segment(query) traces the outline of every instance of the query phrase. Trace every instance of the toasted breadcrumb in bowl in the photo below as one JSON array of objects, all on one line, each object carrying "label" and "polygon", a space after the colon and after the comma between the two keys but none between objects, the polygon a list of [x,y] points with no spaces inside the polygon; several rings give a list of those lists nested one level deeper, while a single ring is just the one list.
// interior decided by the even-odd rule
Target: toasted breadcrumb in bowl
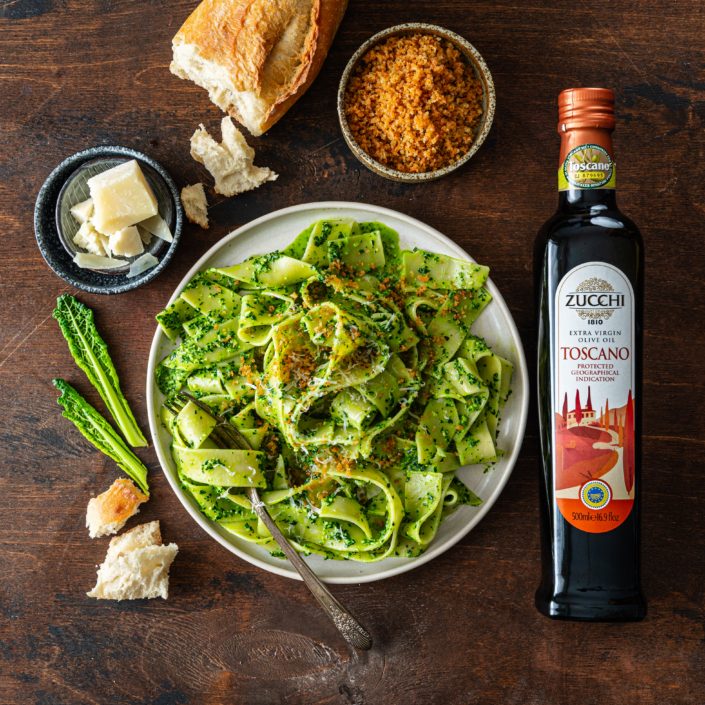
[{"label": "toasted breadcrumb in bowl", "polygon": [[345,141],[358,160],[374,173],[394,181],[412,183],[434,180],[455,171],[469,161],[486,139],[494,117],[496,97],[491,73],[479,52],[465,38],[439,26],[422,23],[409,23],[391,27],[376,34],[360,46],[346,66],[339,85],[337,106],[339,119]]}]

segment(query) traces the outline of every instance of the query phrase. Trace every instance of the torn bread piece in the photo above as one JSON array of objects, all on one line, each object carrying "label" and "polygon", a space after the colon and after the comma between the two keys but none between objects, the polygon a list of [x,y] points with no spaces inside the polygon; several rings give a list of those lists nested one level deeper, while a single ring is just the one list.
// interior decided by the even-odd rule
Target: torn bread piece
[{"label": "torn bread piece", "polygon": [[198,225],[203,229],[208,229],[209,225],[207,207],[207,200],[203,183],[198,183],[184,187],[181,191],[181,200],[187,219],[191,222]]},{"label": "torn bread piece", "polygon": [[347,5],[347,0],[202,0],[172,40],[173,60],[170,67],[171,72],[206,89],[212,102],[239,121],[255,136],[262,134],[279,120],[312,83],[322,66]]},{"label": "torn bread piece", "polygon": [[217,143],[201,124],[191,138],[191,156],[206,167],[215,180],[215,192],[230,197],[256,188],[265,182],[276,180],[278,175],[269,168],[253,166],[255,153],[229,117],[224,117],[221,123],[222,143]]},{"label": "torn bread piece", "polygon": [[86,524],[91,538],[95,538],[115,534],[124,526],[127,520],[139,512],[140,505],[148,500],[148,496],[143,493],[132,481],[126,478],[118,478],[109,489],[89,501],[86,513]]},{"label": "torn bread piece", "polygon": [[149,599],[159,597],[167,599],[168,593],[169,569],[178,551],[178,546],[173,543],[162,546],[159,521],[153,521],[136,527],[122,535],[114,537],[111,541],[103,563],[98,569],[96,586],[86,595],[93,598],[118,600],[131,599]]},{"label": "torn bread piece", "polygon": [[113,562],[118,558],[134,551],[140,549],[153,545],[162,545],[162,540],[159,521],[156,520],[139,525],[124,533],[111,539],[106,555],[105,562]]}]

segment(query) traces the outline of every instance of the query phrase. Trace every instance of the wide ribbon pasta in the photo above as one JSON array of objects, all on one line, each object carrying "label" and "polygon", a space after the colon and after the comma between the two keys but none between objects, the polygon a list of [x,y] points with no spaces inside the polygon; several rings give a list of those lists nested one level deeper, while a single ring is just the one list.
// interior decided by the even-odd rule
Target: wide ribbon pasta
[{"label": "wide ribbon pasta", "polygon": [[278,555],[278,548],[253,511],[245,489],[257,486],[271,516],[298,550],[331,558],[367,561],[420,554],[434,538],[444,517],[461,505],[477,505],[482,501],[455,477],[458,467],[491,464],[502,454],[497,445],[502,408],[510,392],[512,365],[471,332],[471,327],[492,298],[485,287],[488,267],[423,250],[400,251],[398,234],[382,223],[324,219],[309,226],[283,251],[256,256],[236,265],[200,272],[156,319],[168,337],[179,344],[157,367],[157,382],[166,397],[185,387],[218,414],[225,416],[247,439],[253,450],[219,449],[210,438],[215,422],[191,403],[175,418],[165,412],[161,416],[173,438],[172,451],[183,487],[206,516],[236,536],[261,545]]}]

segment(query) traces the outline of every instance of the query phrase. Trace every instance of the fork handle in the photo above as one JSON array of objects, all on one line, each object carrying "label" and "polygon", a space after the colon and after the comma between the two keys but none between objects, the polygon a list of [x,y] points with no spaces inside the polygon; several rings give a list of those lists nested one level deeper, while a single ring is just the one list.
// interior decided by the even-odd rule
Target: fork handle
[{"label": "fork handle", "polygon": [[372,639],[369,633],[349,611],[337,600],[289,542],[271,517],[260,499],[256,489],[251,488],[248,493],[254,511],[268,529],[272,536],[301,577],[305,584],[346,641],[355,648],[362,650],[369,650],[372,645]]},{"label": "fork handle", "polygon": [[[361,650],[369,650],[372,645],[372,639],[369,633],[347,609],[336,599],[289,542],[269,514],[260,498],[256,488],[249,488],[248,495],[254,511],[270,532],[272,536],[301,577],[324,611],[332,621],[345,640],[354,647]],[[181,392],[180,397],[190,401],[218,422],[215,429],[221,429],[225,436],[231,440],[235,446],[245,449],[253,449],[245,437],[231,424],[221,416],[215,415],[211,412],[210,408],[187,392]],[[227,441],[223,447],[230,447]],[[171,412],[178,413],[179,409]]]}]

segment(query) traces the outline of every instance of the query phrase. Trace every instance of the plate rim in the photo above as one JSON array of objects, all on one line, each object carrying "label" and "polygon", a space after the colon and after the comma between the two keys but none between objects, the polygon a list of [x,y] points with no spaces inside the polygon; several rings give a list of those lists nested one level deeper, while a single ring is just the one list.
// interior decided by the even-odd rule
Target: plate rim
[{"label": "plate rim", "polygon": [[[509,329],[517,356],[515,371],[520,373],[524,392],[519,409],[516,442],[510,453],[506,455],[507,467],[490,497],[484,500],[479,510],[466,525],[437,545],[432,544],[424,553],[405,562],[369,575],[349,576],[318,576],[328,584],[361,584],[393,577],[422,566],[450,549],[479,524],[499,498],[513,472],[524,441],[530,396],[528,370],[522,341],[512,315],[502,295],[492,280],[488,279],[487,286],[495,302],[500,306],[509,322]],[[267,213],[238,227],[213,244],[190,268],[173,291],[167,305],[174,301],[191,278],[202,269],[206,261],[244,233],[265,223],[291,214],[311,210],[357,210],[377,213],[380,217],[389,216],[405,222],[441,241],[461,258],[475,262],[473,258],[458,244],[435,228],[413,217],[392,209],[368,203],[345,201],[316,201],[293,205]],[[283,562],[281,566],[270,564],[240,549],[219,533],[188,499],[171,472],[159,440],[158,429],[159,420],[155,412],[155,389],[154,374],[157,362],[157,352],[165,336],[158,324],[150,346],[146,382],[146,399],[151,439],[162,471],[179,502],[202,529],[228,551],[250,564],[267,571],[290,579],[301,580],[297,572]]]}]

